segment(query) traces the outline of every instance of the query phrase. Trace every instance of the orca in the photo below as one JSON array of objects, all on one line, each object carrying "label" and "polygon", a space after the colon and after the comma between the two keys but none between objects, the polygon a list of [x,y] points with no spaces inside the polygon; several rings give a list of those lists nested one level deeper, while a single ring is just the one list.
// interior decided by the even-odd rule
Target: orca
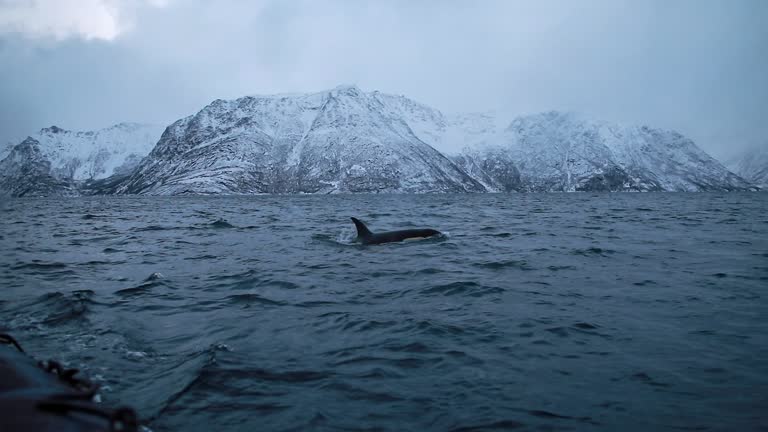
[{"label": "orca", "polygon": [[443,234],[435,229],[411,229],[376,233],[372,233],[365,224],[356,218],[351,218],[355,225],[357,230],[357,240],[365,245],[386,243],[393,242],[399,242],[407,239],[416,238],[427,238]]}]

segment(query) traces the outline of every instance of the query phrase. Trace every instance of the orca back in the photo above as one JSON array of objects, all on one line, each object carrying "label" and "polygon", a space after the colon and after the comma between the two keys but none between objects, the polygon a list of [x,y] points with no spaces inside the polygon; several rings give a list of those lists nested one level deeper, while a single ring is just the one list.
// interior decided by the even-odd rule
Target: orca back
[{"label": "orca back", "polygon": [[424,238],[442,234],[438,231],[433,229],[410,229],[393,231],[376,233],[372,233],[363,222],[353,217],[351,218],[355,225],[357,230],[357,239],[364,244],[375,244],[397,242],[413,238]]}]

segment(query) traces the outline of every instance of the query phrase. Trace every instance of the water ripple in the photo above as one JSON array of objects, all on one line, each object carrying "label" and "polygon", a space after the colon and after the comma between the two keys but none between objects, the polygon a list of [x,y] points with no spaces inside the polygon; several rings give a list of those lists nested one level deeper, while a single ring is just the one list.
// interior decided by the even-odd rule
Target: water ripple
[{"label": "water ripple", "polygon": [[[37,358],[55,358],[80,369],[103,385],[105,404],[135,406],[153,431],[417,430],[421,431],[524,430],[667,430],[704,427],[713,430],[758,430],[762,425],[758,389],[768,387],[766,279],[768,194],[703,194],[536,194],[193,197],[121,197],[9,200],[0,202],[0,332],[12,332]],[[356,243],[349,214],[372,219],[380,229],[431,227],[452,234],[441,239],[367,247]]]}]

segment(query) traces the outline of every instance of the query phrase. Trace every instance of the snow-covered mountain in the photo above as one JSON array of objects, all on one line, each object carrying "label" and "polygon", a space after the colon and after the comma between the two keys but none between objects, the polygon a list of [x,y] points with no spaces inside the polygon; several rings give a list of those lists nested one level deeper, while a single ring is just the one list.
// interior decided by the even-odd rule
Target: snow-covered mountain
[{"label": "snow-covered mountain", "polygon": [[[460,169],[446,157],[417,137],[408,121],[418,115],[404,116],[396,98],[375,92],[366,93],[354,86],[341,86],[328,91],[304,95],[251,96],[229,101],[216,100],[196,114],[176,122],[167,129],[154,149],[126,182],[117,189],[119,193],[164,194],[210,194],[388,192],[483,192],[485,188]],[[429,109],[418,112],[424,123],[439,130],[439,116],[431,119]]]},{"label": "snow-covered mountain", "polygon": [[[402,96],[362,91],[354,86],[341,86],[331,90],[309,94],[250,96],[232,100],[216,100],[195,114],[172,123],[160,137],[160,127],[124,123],[95,132],[70,132],[54,127],[44,129],[13,148],[0,163],[0,187],[16,195],[24,193],[63,194],[77,193],[176,194],[338,193],[351,192],[473,192],[582,191],[672,191],[747,190],[754,186],[732,173],[679,133],[642,126],[627,126],[594,120],[573,113],[551,112],[515,117],[505,113],[448,114]],[[460,149],[465,149],[448,157],[440,153]]]},{"label": "snow-covered mountain", "polygon": [[[64,191],[68,194],[72,193],[74,185],[82,182],[102,179],[115,175],[124,175],[133,171],[143,157],[150,152],[163,130],[162,126],[131,123],[121,123],[101,130],[77,132],[65,130],[55,126],[45,128],[16,145],[7,147],[2,153],[4,157],[0,158],[3,168],[0,173],[5,180],[4,194],[11,190],[38,190],[38,184],[42,190],[54,195],[57,188],[50,185],[67,185]],[[25,185],[13,185],[10,180],[24,178]],[[16,177],[21,172],[27,173],[22,177]],[[52,184],[50,177],[56,180]],[[36,178],[33,173],[41,176]]]},{"label": "snow-covered mountain", "polygon": [[752,185],[729,171],[718,162],[700,149],[689,139],[676,132],[653,129],[646,126],[625,126],[586,118],[577,114],[553,112],[517,117],[501,132],[484,140],[482,144],[470,146],[455,159],[463,169],[494,189],[504,191],[673,191],[748,190]]},{"label": "snow-covered mountain", "polygon": [[50,162],[42,153],[40,149],[40,142],[30,137],[12,148],[10,152],[0,162],[0,196],[15,196],[15,197],[44,195],[48,196],[55,195],[77,195],[76,191],[71,184],[52,175]]},{"label": "snow-covered mountain", "polygon": [[131,123],[121,123],[110,127],[94,131],[68,131],[55,126],[42,129],[31,137],[39,142],[42,154],[50,161],[54,175],[60,178],[77,181],[102,179],[117,174],[130,172],[152,149],[162,133],[162,126]]},{"label": "snow-covered mountain", "polygon": [[768,190],[768,142],[764,146],[752,148],[737,156],[727,161],[725,165],[732,171],[748,181],[753,183],[762,188],[762,190]]}]

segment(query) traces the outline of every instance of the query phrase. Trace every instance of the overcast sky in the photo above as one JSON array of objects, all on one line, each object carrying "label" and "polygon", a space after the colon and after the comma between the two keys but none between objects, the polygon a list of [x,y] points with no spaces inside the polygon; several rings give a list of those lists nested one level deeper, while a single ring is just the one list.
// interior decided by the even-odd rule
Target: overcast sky
[{"label": "overcast sky", "polygon": [[550,109],[578,111],[604,119],[680,130],[717,157],[735,149],[768,142],[768,0],[536,0],[408,1],[240,0],[0,0],[0,144],[53,124],[69,129],[94,129],[122,121],[168,123],[195,112],[214,99],[256,94],[317,91],[352,82],[363,89],[402,94],[449,112],[501,109],[525,114]]}]

